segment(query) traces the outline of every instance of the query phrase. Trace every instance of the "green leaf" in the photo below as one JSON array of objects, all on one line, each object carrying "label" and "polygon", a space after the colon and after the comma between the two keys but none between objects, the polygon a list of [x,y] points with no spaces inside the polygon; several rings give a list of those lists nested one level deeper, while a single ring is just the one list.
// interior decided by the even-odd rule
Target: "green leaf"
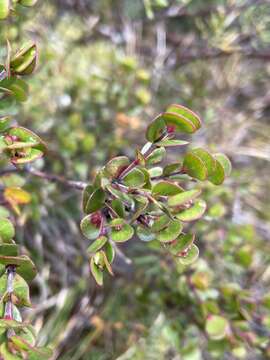
[{"label": "green leaf", "polygon": [[105,198],[106,198],[104,190],[102,188],[98,188],[91,194],[88,200],[85,208],[85,212],[88,214],[93,213],[99,210],[104,206]]},{"label": "green leaf", "polygon": [[205,329],[210,339],[215,340],[220,340],[226,337],[227,333],[229,329],[229,324],[226,318],[223,317],[218,315],[209,315],[206,321],[205,328]]},{"label": "green leaf", "polygon": [[37,47],[35,43],[31,42],[25,44],[21,49],[17,51],[15,55],[11,57],[10,63],[11,74],[22,75],[27,75],[32,74],[35,69],[37,61]]},{"label": "green leaf", "polygon": [[0,244],[0,255],[13,256],[17,256],[18,254],[18,245],[14,244],[9,244],[4,243],[6,244]]},{"label": "green leaf", "polygon": [[185,191],[181,193],[171,197],[168,200],[168,205],[171,207],[180,206],[185,204],[193,200],[198,197],[201,193],[201,189],[193,189],[191,190]]},{"label": "green leaf", "polygon": [[105,170],[108,174],[110,176],[114,178],[119,176],[124,169],[128,166],[130,162],[128,158],[125,156],[120,156],[112,159],[106,164],[105,169]]},{"label": "green leaf", "polygon": [[180,186],[171,182],[167,181],[160,181],[160,182],[154,185],[152,189],[152,193],[155,197],[157,195],[166,196],[172,196],[182,192],[183,190]]},{"label": "green leaf", "polygon": [[0,347],[0,354],[2,359],[5,360],[21,360],[22,358],[18,356],[11,353],[8,348],[7,343],[2,343]]},{"label": "green leaf", "polygon": [[188,249],[190,248],[193,243],[195,239],[195,235],[193,234],[181,234],[176,240],[169,244],[168,250],[175,256],[180,256],[187,253]]},{"label": "green leaf", "polygon": [[15,321],[15,320],[4,319],[0,319],[0,328],[4,328],[6,329],[10,328],[17,329],[22,328],[26,325],[20,322]]},{"label": "green leaf", "polygon": [[111,265],[107,258],[106,251],[105,253],[102,249],[100,252],[100,253],[103,258],[104,265],[109,273],[112,275],[114,275],[113,272]]},{"label": "green leaf", "polygon": [[190,152],[185,155],[183,164],[183,168],[186,173],[190,176],[197,179],[201,180],[205,180],[206,179],[208,174],[207,172],[207,168],[202,160],[198,156],[191,152]]},{"label": "green leaf", "polygon": [[101,230],[102,219],[101,214],[97,213],[95,213],[88,215],[81,220],[80,227],[83,235],[87,238],[91,240],[92,240],[96,239],[99,235]]},{"label": "green leaf", "polygon": [[179,258],[179,262],[184,265],[190,265],[194,263],[197,259],[199,255],[199,251],[198,247],[194,244],[193,243],[187,251],[187,254],[183,255],[182,254]]},{"label": "green leaf", "polygon": [[225,178],[225,171],[221,163],[217,160],[216,161],[216,165],[215,170],[208,178],[209,181],[216,185],[219,185],[223,183]]},{"label": "green leaf", "polygon": [[[11,118],[8,116],[3,116],[5,117],[1,117],[0,120],[0,132],[2,132],[6,131],[9,127],[11,122]],[[0,1],[1,3],[1,0]]]},{"label": "green leaf", "polygon": [[148,127],[146,131],[146,137],[148,141],[153,143],[161,138],[161,137],[166,131],[166,125],[162,117],[162,114],[159,114],[154,120]]},{"label": "green leaf", "polygon": [[183,226],[180,221],[174,220],[175,221],[170,221],[168,225],[165,229],[159,231],[158,235],[157,233],[157,238],[160,242],[164,242],[165,243],[170,242],[176,239],[180,234],[183,228]]},{"label": "green leaf", "polygon": [[162,230],[168,225],[171,220],[170,219],[167,215],[162,215],[156,219],[155,220],[152,225],[151,228],[152,231],[154,232],[158,232]]},{"label": "green leaf", "polygon": [[166,155],[166,151],[164,147],[161,147],[156,149],[147,157],[146,162],[147,165],[150,165],[158,163],[162,161]]},{"label": "green leaf", "polygon": [[226,177],[230,176],[232,170],[232,166],[231,163],[229,159],[226,155],[221,153],[216,153],[218,154],[214,154],[215,159],[221,164],[224,170],[225,175]]},{"label": "green leaf", "polygon": [[17,256],[18,257],[0,255],[0,264],[2,264],[6,266],[9,265],[16,265],[16,272],[20,275],[27,281],[29,282],[33,280],[37,273],[36,267],[29,257],[25,255]]},{"label": "green leaf", "polygon": [[173,132],[175,132],[194,133],[197,129],[193,124],[193,122],[183,116],[179,115],[175,113],[166,112],[162,114],[162,118],[163,118],[167,126],[168,127],[172,128]]},{"label": "green leaf", "polygon": [[86,209],[87,203],[91,195],[93,194],[94,190],[94,186],[90,184],[86,186],[83,191],[82,198],[82,204],[83,212],[86,213]]},{"label": "green leaf", "polygon": [[175,139],[177,140],[172,140],[166,139],[168,140],[163,140],[156,143],[157,146],[164,147],[169,147],[184,146],[190,143],[187,141],[179,140]]},{"label": "green leaf", "polygon": [[112,208],[115,212],[120,218],[124,218],[125,216],[125,211],[122,201],[121,201],[118,199],[114,199],[113,201],[112,199],[111,206]]},{"label": "green leaf", "polygon": [[23,6],[27,7],[31,7],[35,5],[36,4],[38,0],[19,0],[18,2]]},{"label": "green leaf", "polygon": [[3,20],[7,18],[9,14],[10,8],[10,0],[0,0],[0,20]]},{"label": "green leaf", "polygon": [[13,291],[14,295],[18,298],[18,302],[17,305],[20,306],[24,306],[31,307],[32,305],[30,300],[29,287],[25,280],[18,274],[16,274],[14,279],[13,282]]},{"label": "green leaf", "polygon": [[[12,313],[13,319],[19,322],[22,322],[22,317],[20,312],[18,308],[18,307],[13,304],[12,307]],[[31,303],[30,300],[29,298],[29,302]]]},{"label": "green leaf", "polygon": [[10,240],[14,237],[15,233],[15,229],[12,223],[9,219],[2,217],[0,219],[0,238],[2,242],[10,242]]},{"label": "green leaf", "polygon": [[189,109],[181,105],[173,104],[166,109],[166,112],[178,114],[179,115],[185,117],[185,118],[190,120],[196,129],[199,129],[201,126],[201,121],[199,116],[195,113]]},{"label": "green leaf", "polygon": [[107,185],[106,187],[109,192],[115,197],[119,200],[123,202],[123,203],[129,205],[132,209],[134,206],[134,202],[133,200],[128,194],[124,193],[123,192],[116,189],[110,185]]},{"label": "green leaf", "polygon": [[118,218],[111,221],[110,225],[112,227],[111,234],[111,239],[116,242],[123,242],[127,241],[132,238],[132,237],[134,233],[134,229],[122,219],[120,218]]},{"label": "green leaf", "polygon": [[171,163],[173,164],[166,165],[163,170],[163,175],[167,176],[172,174],[176,172],[181,170],[182,166],[182,164],[180,163]]},{"label": "green leaf", "polygon": [[160,167],[152,167],[154,168],[148,169],[148,172],[151,178],[157,177],[162,175],[163,169]]},{"label": "green leaf", "polygon": [[92,274],[96,281],[99,286],[102,286],[103,284],[103,273],[102,271],[95,262],[94,259],[94,257],[93,256],[90,260],[90,269]]},{"label": "green leaf", "polygon": [[35,148],[30,148],[32,149],[23,149],[25,150],[20,152],[20,156],[15,156],[11,158],[11,162],[14,164],[23,164],[27,163],[32,162],[42,157],[44,153],[42,151]]},{"label": "green leaf", "polygon": [[90,253],[94,253],[101,249],[106,243],[107,241],[108,240],[106,236],[101,236],[99,237],[87,248],[87,252]]},{"label": "green leaf", "polygon": [[198,149],[192,149],[192,153],[199,157],[203,162],[204,164],[207,169],[207,175],[209,176],[215,172],[216,165],[216,161],[214,157],[207,151],[201,148],[196,148]]},{"label": "green leaf", "polygon": [[24,81],[18,78],[5,78],[4,80],[0,81],[0,92],[2,92],[6,94],[7,95],[13,96],[15,100],[19,102],[23,102],[27,100],[28,86]]},{"label": "green leaf", "polygon": [[129,172],[123,179],[124,184],[129,187],[139,187],[143,186],[145,182],[145,178],[144,174],[140,169],[136,168],[135,168]]},{"label": "green leaf", "polygon": [[8,134],[11,136],[15,137],[18,139],[15,141],[19,141],[27,143],[31,142],[39,145],[35,145],[35,149],[39,150],[45,153],[47,150],[47,146],[45,142],[37,135],[28,129],[25,128],[20,126],[16,126],[18,127],[13,127],[9,130]]},{"label": "green leaf", "polygon": [[193,205],[189,208],[185,210],[184,210],[176,215],[177,219],[182,220],[180,221],[188,222],[197,220],[202,217],[206,210],[206,208],[207,206],[205,201],[203,200],[196,200]]},{"label": "green leaf", "polygon": [[136,228],[136,233],[138,237],[141,241],[148,242],[154,240],[156,238],[156,234],[153,233],[151,228],[149,228],[146,226],[139,224]]},{"label": "green leaf", "polygon": [[149,203],[148,199],[145,196],[137,195],[135,197],[134,195],[135,205],[135,210],[131,218],[130,222],[132,223],[144,212],[147,207]]},{"label": "green leaf", "polygon": [[106,255],[107,259],[110,264],[113,262],[115,255],[115,250],[111,243],[108,241],[107,241],[103,249]]}]

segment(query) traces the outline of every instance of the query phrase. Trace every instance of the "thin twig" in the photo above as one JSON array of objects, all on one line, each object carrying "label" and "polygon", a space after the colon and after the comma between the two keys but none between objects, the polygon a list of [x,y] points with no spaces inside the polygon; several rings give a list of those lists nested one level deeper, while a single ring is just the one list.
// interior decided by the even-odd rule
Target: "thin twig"
[{"label": "thin twig", "polygon": [[52,182],[57,182],[62,184],[65,186],[75,189],[80,190],[84,190],[84,189],[87,185],[87,183],[79,181],[69,180],[62,176],[54,174],[47,173],[39,170],[37,170],[31,167],[24,167],[23,169],[15,168],[10,169],[6,169],[0,172],[0,176],[13,173],[28,173],[32,175],[43,179]]}]

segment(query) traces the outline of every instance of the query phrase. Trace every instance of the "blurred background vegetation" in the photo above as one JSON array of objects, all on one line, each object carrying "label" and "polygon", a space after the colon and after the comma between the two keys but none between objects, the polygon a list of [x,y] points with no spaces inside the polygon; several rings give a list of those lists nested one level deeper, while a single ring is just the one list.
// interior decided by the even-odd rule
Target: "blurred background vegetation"
[{"label": "blurred background vegetation", "polygon": [[[10,109],[17,121],[38,133],[49,145],[49,154],[34,165],[49,172],[63,174],[68,178],[86,181],[112,156],[126,154],[132,157],[136,147],[144,143],[144,130],[151,119],[169,104],[174,102],[185,105],[201,114],[204,126],[193,138],[193,145],[202,145],[212,150],[225,152],[233,162],[233,174],[222,187],[206,184],[207,215],[196,227],[200,258],[191,268],[184,269],[167,256],[134,239],[123,249],[132,263],[118,253],[114,279],[106,279],[104,289],[97,288],[89,273],[85,249],[88,244],[81,236],[78,225],[81,216],[80,193],[58,185],[27,177],[24,188],[30,192],[33,200],[22,211],[17,221],[17,238],[31,254],[39,269],[39,275],[32,285],[34,308],[28,315],[40,330],[40,344],[52,344],[56,349],[53,359],[70,360],[136,360],[265,359],[270,358],[270,244],[270,194],[269,168],[270,154],[270,86],[270,5],[268,1],[251,0],[62,0],[56,1],[40,0],[33,9],[22,10],[0,26],[1,56],[5,55],[5,38],[18,48],[25,40],[34,39],[39,45],[39,64],[36,74],[30,80],[30,96],[24,104]],[[219,341],[209,338],[205,330],[206,320],[210,314],[221,314],[230,322],[231,334]],[[169,154],[175,161],[181,155],[176,151]],[[24,181],[18,177],[13,181]]]}]

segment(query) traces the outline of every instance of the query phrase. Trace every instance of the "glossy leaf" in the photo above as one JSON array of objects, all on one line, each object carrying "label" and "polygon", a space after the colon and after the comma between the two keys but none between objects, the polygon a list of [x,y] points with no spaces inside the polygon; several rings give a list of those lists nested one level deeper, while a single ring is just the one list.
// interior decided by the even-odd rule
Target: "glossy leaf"
[{"label": "glossy leaf", "polygon": [[3,218],[0,218],[0,238],[2,242],[10,242],[10,240],[14,237],[15,233],[15,231],[14,227],[12,223],[9,219],[5,218],[1,217]]},{"label": "glossy leaf", "polygon": [[230,176],[232,170],[232,166],[230,161],[228,157],[224,154],[220,153],[218,153],[214,155],[215,159],[221,164],[224,170],[225,175],[226,177]]},{"label": "glossy leaf", "polygon": [[138,196],[134,196],[135,204],[135,209],[130,221],[132,223],[144,212],[147,207],[149,203],[148,199],[144,196],[136,195]]},{"label": "glossy leaf", "polygon": [[9,130],[8,134],[11,136],[15,137],[18,139],[15,141],[20,141],[28,143],[29,142],[36,144],[38,143],[39,144],[35,146],[35,149],[39,150],[44,153],[47,151],[47,146],[45,142],[37,135],[28,129],[25,128],[20,126],[16,126],[18,127],[13,127]]},{"label": "glossy leaf", "polygon": [[155,197],[157,195],[166,196],[172,196],[182,192],[183,190],[180,186],[171,182],[167,181],[160,181],[160,182],[154,185],[152,189],[152,193]]},{"label": "glossy leaf", "polygon": [[5,131],[10,127],[11,119],[9,116],[3,116],[5,117],[0,117],[0,132],[4,132]]},{"label": "glossy leaf", "polygon": [[183,228],[183,227],[180,221],[174,220],[176,221],[170,221],[168,225],[164,229],[159,231],[157,235],[157,239],[161,242],[168,243],[166,242],[170,242],[176,239],[180,234]]},{"label": "glossy leaf", "polygon": [[17,51],[15,55],[11,57],[10,62],[10,69],[13,74],[20,75],[27,75],[32,74],[35,69],[37,61],[37,47],[35,43],[30,42],[26,44],[21,48],[21,49]]},{"label": "glossy leaf", "polygon": [[118,177],[124,169],[128,166],[130,162],[128,158],[125,156],[120,156],[112,159],[107,163],[105,167],[105,171],[112,177]]},{"label": "glossy leaf", "polygon": [[166,112],[162,114],[162,118],[163,118],[167,126],[167,128],[170,127],[175,132],[194,133],[197,129],[195,125],[194,125],[192,121],[181,115],[174,113],[168,112]]},{"label": "glossy leaf", "polygon": [[229,327],[229,324],[226,318],[223,317],[218,315],[211,315],[207,318],[206,322],[205,329],[210,339],[215,340],[219,340],[223,339],[226,335],[228,331]]},{"label": "glossy leaf", "polygon": [[161,147],[156,149],[147,157],[146,162],[147,165],[151,165],[156,164],[162,161],[166,155],[166,151],[164,147]]},{"label": "glossy leaf", "polygon": [[27,100],[28,89],[28,85],[22,80],[18,78],[12,77],[14,78],[6,78],[0,82],[0,92],[4,93],[8,96],[12,96],[15,100],[19,102],[23,102]]},{"label": "glossy leaf", "polygon": [[37,2],[39,0],[19,0],[18,2],[23,6],[30,7],[34,6]]},{"label": "glossy leaf", "polygon": [[165,147],[171,147],[184,146],[190,143],[188,141],[173,139],[174,140],[166,139],[168,140],[163,140],[161,141],[156,143],[156,145],[162,147],[160,146]]},{"label": "glossy leaf", "polygon": [[201,126],[201,121],[199,115],[198,115],[191,110],[187,108],[182,105],[172,104],[166,110],[166,112],[173,113],[175,113],[188,119],[192,122],[196,129],[199,129]]},{"label": "glossy leaf", "polygon": [[23,148],[25,149],[21,152],[19,156],[17,156],[17,155],[11,158],[11,162],[14,164],[24,164],[35,161],[36,160],[41,158],[44,154],[42,151],[35,148]]},{"label": "glossy leaf", "polygon": [[198,149],[192,149],[192,153],[199,157],[203,162],[204,164],[207,169],[207,175],[209,176],[214,173],[216,166],[216,161],[214,157],[207,151],[206,150],[201,148],[196,148]]},{"label": "glossy leaf", "polygon": [[90,184],[86,186],[83,191],[82,198],[82,207],[84,212],[86,213],[86,211],[87,203],[90,197],[94,191],[94,186]]},{"label": "glossy leaf", "polygon": [[123,242],[127,241],[132,238],[132,237],[134,233],[134,229],[122,219],[120,218],[118,218],[111,221],[110,225],[112,229],[111,232],[111,239],[116,242]]},{"label": "glossy leaf", "polygon": [[115,250],[112,244],[108,241],[107,241],[103,249],[106,254],[107,259],[110,264],[113,262],[115,255]]},{"label": "glossy leaf", "polygon": [[18,254],[18,245],[9,243],[3,243],[5,244],[0,244],[0,255],[9,256],[17,256]]},{"label": "glossy leaf", "polygon": [[154,167],[150,169],[149,168],[148,172],[151,178],[157,177],[162,175],[163,169],[160,167]]},{"label": "glossy leaf", "polygon": [[156,238],[156,234],[153,233],[151,228],[149,228],[146,226],[139,224],[141,225],[137,225],[136,229],[136,233],[138,237],[141,241],[148,242],[154,240]]},{"label": "glossy leaf", "polygon": [[167,215],[163,215],[159,217],[152,223],[151,230],[154,232],[158,232],[164,229],[168,225],[171,220],[170,219]]},{"label": "glossy leaf", "polygon": [[25,255],[17,256],[18,257],[10,256],[6,256],[0,255],[0,264],[2,264],[6,266],[9,265],[15,265],[16,267],[16,272],[24,278],[28,282],[32,281],[35,277],[37,273],[36,267],[29,257]]},{"label": "glossy leaf", "polygon": [[183,168],[186,173],[190,176],[197,179],[201,180],[205,180],[206,179],[208,174],[207,172],[207,168],[201,158],[191,152],[190,152],[185,155],[185,156],[183,164]]},{"label": "glossy leaf", "polygon": [[123,218],[125,215],[125,211],[123,203],[118,199],[114,199],[113,201],[112,199],[111,206],[114,211],[118,216],[118,217]]},{"label": "glossy leaf", "polygon": [[129,187],[141,187],[145,183],[145,179],[144,174],[140,169],[136,168],[135,168],[129,172],[123,179],[124,184]]},{"label": "glossy leaf", "polygon": [[166,125],[161,115],[158,115],[154,120],[148,127],[146,131],[146,137],[148,141],[153,143],[161,138],[161,137],[166,131]]},{"label": "glossy leaf", "polygon": [[103,189],[99,188],[98,188],[91,194],[88,200],[85,208],[85,212],[88,214],[93,213],[101,209],[104,205],[105,197],[105,193]]},{"label": "glossy leaf", "polygon": [[94,253],[99,250],[106,244],[107,240],[108,240],[106,236],[101,236],[99,237],[87,248],[87,252],[92,253]]},{"label": "glossy leaf", "polygon": [[216,185],[219,185],[223,183],[225,178],[225,171],[221,163],[216,159],[216,165],[215,170],[208,178],[209,181]]},{"label": "glossy leaf", "polygon": [[168,250],[175,256],[180,256],[186,254],[188,250],[191,246],[193,243],[195,239],[195,235],[193,234],[181,234],[176,240],[169,244]]},{"label": "glossy leaf", "polygon": [[102,286],[103,284],[103,273],[102,271],[95,262],[94,259],[94,257],[93,256],[90,260],[90,269],[92,274],[96,281],[99,286]]},{"label": "glossy leaf", "polygon": [[193,189],[191,190],[185,191],[181,193],[171,197],[168,200],[168,205],[171,207],[175,207],[183,205],[193,200],[198,197],[201,193],[201,189]]},{"label": "glossy leaf", "polygon": [[180,171],[182,167],[182,164],[180,163],[171,163],[173,164],[166,165],[163,170],[163,175],[167,176],[175,173],[176,172]]},{"label": "glossy leaf", "polygon": [[101,230],[102,219],[101,214],[97,213],[95,213],[88,215],[81,220],[80,227],[83,235],[87,238],[91,240],[92,240],[96,239],[99,235]]},{"label": "glossy leaf", "polygon": [[193,205],[189,208],[185,210],[184,210],[176,215],[177,219],[178,219],[185,222],[193,221],[198,219],[201,218],[206,210],[206,202],[203,200],[196,200]]},{"label": "glossy leaf", "polygon": [[181,255],[179,258],[179,262],[184,265],[190,265],[194,263],[197,259],[199,255],[199,251],[198,247],[194,244],[192,244],[185,255]]}]

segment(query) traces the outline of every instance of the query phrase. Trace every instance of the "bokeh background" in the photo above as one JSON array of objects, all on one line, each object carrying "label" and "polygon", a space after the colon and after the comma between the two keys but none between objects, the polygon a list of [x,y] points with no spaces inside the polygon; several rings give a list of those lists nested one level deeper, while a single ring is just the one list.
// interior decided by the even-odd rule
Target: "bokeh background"
[{"label": "bokeh background", "polygon": [[[98,288],[89,274],[86,252],[87,241],[81,236],[78,225],[81,217],[80,192],[30,177],[21,178],[32,197],[31,203],[25,207],[17,220],[17,240],[30,252],[40,272],[32,286],[34,309],[25,314],[40,329],[39,343],[55,346],[54,360],[139,360],[270,359],[270,243],[270,169],[270,3],[266,0],[98,0],[40,0],[33,9],[22,10],[2,25],[0,31],[1,45],[6,38],[19,47],[25,40],[34,39],[39,45],[39,64],[36,74],[29,79],[30,96],[24,104],[10,109],[17,121],[38,133],[49,145],[49,154],[34,166],[73,179],[90,181],[95,171],[113,156],[124,154],[132,157],[136,148],[144,143],[144,130],[153,117],[171,103],[181,103],[200,113],[204,127],[192,138],[192,144],[227,153],[233,164],[233,174],[222,187],[204,184],[208,209],[206,217],[195,225],[201,258],[188,269],[183,269],[169,256],[156,250],[137,240],[130,241],[124,248],[124,253],[133,263],[118,253],[114,278],[106,278],[104,289]],[[209,339],[205,331],[205,321],[209,313],[220,313],[229,321],[234,337],[216,341]],[[171,150],[170,157],[177,160],[181,155]],[[2,46],[1,57],[6,52]]]}]

